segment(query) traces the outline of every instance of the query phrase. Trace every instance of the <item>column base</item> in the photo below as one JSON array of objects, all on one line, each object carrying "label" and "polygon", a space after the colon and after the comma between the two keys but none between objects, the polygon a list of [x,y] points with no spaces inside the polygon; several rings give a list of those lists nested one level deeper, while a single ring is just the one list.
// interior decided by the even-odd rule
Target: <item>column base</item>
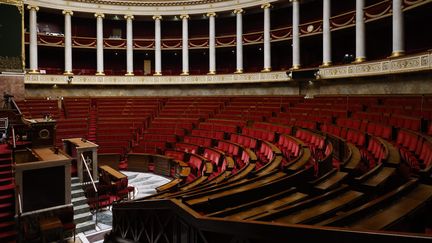
[{"label": "column base", "polygon": [[152,75],[155,76],[162,76],[162,73],[160,72],[156,72]]},{"label": "column base", "polygon": [[103,72],[98,72],[94,75],[99,76],[103,76],[106,74]]},{"label": "column base", "polygon": [[242,74],[243,73],[243,69],[238,69],[233,73],[238,74]]},{"label": "column base", "polygon": [[403,51],[393,51],[390,57],[390,58],[399,57],[405,55],[405,52]]},{"label": "column base", "polygon": [[40,74],[40,71],[38,70],[30,70],[26,73],[31,74]]},{"label": "column base", "polygon": [[179,75],[184,76],[190,75],[189,74],[189,72],[183,72]]},{"label": "column base", "polygon": [[367,60],[366,59],[365,57],[358,57],[354,60],[356,61],[351,62],[355,64],[356,63],[361,63]]},{"label": "column base", "polygon": [[216,73],[216,71],[210,71],[206,74],[209,75],[215,75]]},{"label": "column base", "polygon": [[71,71],[64,71],[63,75],[73,75],[73,72]]},{"label": "column base", "polygon": [[320,67],[328,67],[332,65],[332,62],[330,61],[325,61],[327,62],[323,62],[321,66],[320,64]]},{"label": "column base", "polygon": [[297,70],[301,68],[301,65],[296,65],[298,64],[294,65],[291,67],[291,70]]},{"label": "column base", "polygon": [[128,72],[124,75],[127,76],[134,76],[134,73],[132,72]]},{"label": "column base", "polygon": [[262,69],[261,72],[270,72],[272,70],[271,67],[269,67]]}]

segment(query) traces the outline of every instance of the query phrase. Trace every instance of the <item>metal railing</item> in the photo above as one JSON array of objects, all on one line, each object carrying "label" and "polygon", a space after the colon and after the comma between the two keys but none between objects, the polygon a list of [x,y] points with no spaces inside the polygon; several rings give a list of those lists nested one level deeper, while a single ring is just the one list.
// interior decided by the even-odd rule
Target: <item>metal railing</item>
[{"label": "metal railing", "polygon": [[95,192],[96,201],[96,205],[95,222],[96,227],[97,226],[98,216],[97,218],[98,211],[99,207],[98,209],[99,204],[98,191],[95,183],[89,169],[87,164],[86,161],[86,160],[82,153],[81,155],[82,163],[84,164],[86,171],[91,181],[91,183]]}]

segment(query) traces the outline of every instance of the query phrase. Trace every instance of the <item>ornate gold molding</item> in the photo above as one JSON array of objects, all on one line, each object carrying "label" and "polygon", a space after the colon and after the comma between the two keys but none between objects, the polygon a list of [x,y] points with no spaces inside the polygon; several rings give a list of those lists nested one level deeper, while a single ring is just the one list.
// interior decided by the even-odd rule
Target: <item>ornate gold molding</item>
[{"label": "ornate gold molding", "polygon": [[125,20],[129,19],[134,20],[134,16],[132,15],[124,15],[124,19],[127,19]]},{"label": "ornate gold molding", "polygon": [[105,18],[105,14],[101,13],[95,13],[94,16],[96,18],[100,18],[98,17],[102,18]]},{"label": "ornate gold molding", "polygon": [[242,9],[236,9],[232,12],[235,14],[243,14],[245,11]]},{"label": "ornate gold molding", "polygon": [[155,15],[151,17],[153,18],[151,19],[156,20],[162,20],[163,17],[160,15]]},{"label": "ornate gold molding", "polygon": [[187,14],[182,14],[181,16],[180,14],[180,19],[184,19],[184,18],[188,19],[191,17]]},{"label": "ornate gold molding", "polygon": [[273,6],[269,3],[264,3],[266,4],[262,4],[261,7],[263,9],[271,8]]},{"label": "ornate gold molding", "polygon": [[71,10],[63,10],[62,13],[64,15],[70,14],[68,15],[73,16],[73,11]]},{"label": "ornate gold molding", "polygon": [[39,7],[37,6],[32,5],[28,5],[27,8],[29,10],[35,9],[33,10],[38,11],[39,11]]}]

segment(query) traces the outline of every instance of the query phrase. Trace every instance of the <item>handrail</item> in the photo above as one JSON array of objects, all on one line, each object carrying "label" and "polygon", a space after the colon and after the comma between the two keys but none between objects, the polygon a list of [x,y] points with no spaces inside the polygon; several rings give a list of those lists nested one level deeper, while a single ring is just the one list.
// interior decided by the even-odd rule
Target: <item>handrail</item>
[{"label": "handrail", "polygon": [[84,154],[81,154],[82,162],[85,166],[87,172],[92,184],[95,191],[96,201],[96,207],[95,220],[95,224],[97,227],[98,217],[97,218],[98,211],[98,204],[99,206],[98,197],[98,191],[92,176],[87,165],[86,160],[83,155]]},{"label": "handrail", "polygon": [[22,206],[22,198],[19,186],[16,186],[16,189],[18,201],[18,213],[17,211],[18,218],[20,217],[23,211]]},{"label": "handrail", "polygon": [[81,155],[82,161],[85,166],[86,170],[88,174],[94,189],[97,194],[97,191],[98,193],[97,188],[94,181],[92,176],[86,163],[86,159],[84,157],[82,153]]}]

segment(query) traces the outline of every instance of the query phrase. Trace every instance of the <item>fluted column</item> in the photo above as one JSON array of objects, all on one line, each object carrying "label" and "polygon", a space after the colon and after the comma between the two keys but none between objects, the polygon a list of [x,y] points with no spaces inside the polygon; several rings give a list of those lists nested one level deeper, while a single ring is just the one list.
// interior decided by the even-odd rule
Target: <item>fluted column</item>
[{"label": "fluted column", "polygon": [[99,13],[95,13],[96,20],[97,24],[97,39],[96,43],[97,53],[97,70],[96,75],[104,75],[104,53],[103,48],[104,50],[103,37],[103,22],[104,14]]},{"label": "fluted column", "polygon": [[152,16],[155,21],[155,71],[154,75],[162,75],[161,66],[161,22],[162,16],[158,16],[160,15],[156,16]]},{"label": "fluted column", "polygon": [[236,69],[235,73],[243,73],[243,34],[242,21],[243,9],[237,9],[233,11],[236,15]]},{"label": "fluted column", "polygon": [[34,74],[39,73],[38,62],[38,56],[37,35],[37,12],[39,9],[39,7],[35,6],[28,5],[27,7],[29,10],[29,30],[30,34],[29,47],[30,51],[29,55],[30,61],[29,73]]},{"label": "fluted column", "polygon": [[362,62],[366,60],[365,45],[365,27],[364,14],[364,10],[365,0],[356,0],[356,55],[355,62],[358,63]]},{"label": "fluted column", "polygon": [[323,0],[323,61],[322,66],[329,66],[332,64],[331,49],[331,37],[330,26],[331,6],[331,0]]},{"label": "fluted column", "polygon": [[73,16],[73,12],[69,10],[65,10],[62,12],[65,17],[64,37],[65,57],[65,68],[64,73],[65,75],[69,75],[73,74],[72,69],[72,46],[71,25],[71,16]]},{"label": "fluted column", "polygon": [[293,32],[292,37],[293,35],[292,44],[292,49],[293,53],[292,60],[292,69],[298,69],[301,67],[300,58],[300,46],[299,29],[300,17],[299,0],[292,0],[293,8],[293,16],[292,23],[293,21],[292,30]]},{"label": "fluted column", "polygon": [[215,18],[216,14],[214,13],[207,13],[207,15],[209,18],[209,73],[207,73],[211,75],[216,74],[216,58],[215,39]]},{"label": "fluted column", "polygon": [[188,44],[189,46],[188,33],[188,23],[189,15],[185,14],[187,15],[180,15],[180,17],[182,20],[182,71],[181,75],[189,75],[189,51]]},{"label": "fluted column", "polygon": [[133,25],[132,20],[133,22],[134,16],[132,15],[125,15],[124,17],[126,20],[126,46],[127,68],[125,76],[132,76],[134,75],[133,70]]},{"label": "fluted column", "polygon": [[404,22],[402,8],[402,0],[393,0],[392,13],[393,11],[392,22],[393,27],[392,38],[392,52],[391,56],[394,57],[404,55],[405,51],[404,42]]},{"label": "fluted column", "polygon": [[270,12],[271,4],[267,3],[262,5],[261,6],[261,7],[264,11],[264,66],[262,71],[265,72],[271,71],[271,50],[270,39],[271,41],[270,34]]}]

